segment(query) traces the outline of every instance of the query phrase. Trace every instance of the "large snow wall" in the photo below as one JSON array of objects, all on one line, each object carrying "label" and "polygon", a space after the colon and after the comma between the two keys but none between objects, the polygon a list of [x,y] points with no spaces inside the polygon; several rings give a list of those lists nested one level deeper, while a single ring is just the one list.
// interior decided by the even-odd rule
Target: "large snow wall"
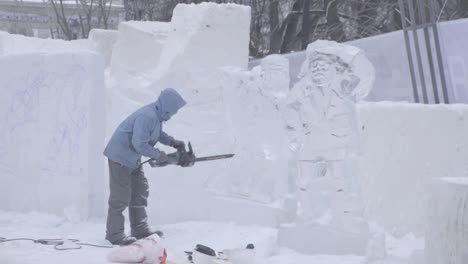
[{"label": "large snow wall", "polygon": [[102,155],[105,127],[104,104],[104,63],[101,56],[90,52],[75,52],[53,53],[31,52],[0,57],[2,95],[0,99],[0,173],[1,177],[0,192],[0,210],[37,211],[64,215],[74,220],[91,216],[101,216],[105,214],[103,190],[105,185],[104,178],[104,160]]},{"label": "large snow wall", "polygon": [[430,193],[429,203],[427,205],[428,212],[425,236],[426,256],[426,264],[465,264],[468,259],[468,206],[468,178],[464,177],[453,178],[452,177],[434,179],[429,183]]},{"label": "large snow wall", "polygon": [[468,164],[466,160],[468,153],[468,122],[468,105],[428,105],[397,103],[369,103],[359,105],[358,109],[361,134],[361,141],[362,145],[359,169],[362,182],[362,190],[366,208],[366,214],[369,219],[377,223],[397,236],[412,233],[420,236],[424,234],[424,226],[426,222],[426,206],[430,193],[428,182],[434,178],[445,177],[468,177]]}]

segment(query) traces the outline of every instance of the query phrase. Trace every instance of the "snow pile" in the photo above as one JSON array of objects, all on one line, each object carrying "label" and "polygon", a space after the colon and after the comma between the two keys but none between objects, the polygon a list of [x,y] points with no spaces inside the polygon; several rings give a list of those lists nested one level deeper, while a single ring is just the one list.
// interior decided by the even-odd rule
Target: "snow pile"
[{"label": "snow pile", "polygon": [[468,177],[458,178],[440,178],[432,181],[430,185],[431,189],[431,194],[427,207],[428,211],[426,233],[426,264],[436,264],[443,263],[464,264],[468,259],[468,251],[467,247],[468,241],[468,211],[467,207],[468,201]]},{"label": "snow pile", "polygon": [[109,66],[112,54],[114,48],[114,44],[116,43],[118,35],[117,31],[113,30],[92,29],[89,34],[88,38],[90,42],[90,47],[94,49],[97,52],[104,56],[105,63],[106,67]]},{"label": "snow pile", "polygon": [[65,215],[72,219],[76,219],[90,215],[102,215],[104,204],[102,193],[104,187],[103,162],[102,154],[105,124],[103,104],[104,97],[103,90],[104,83],[103,76],[104,67],[102,57],[88,52],[73,52],[68,53],[32,53],[4,56],[0,57],[2,95],[0,99],[0,116],[2,127],[0,131],[0,173],[2,180],[0,188],[1,209],[20,211],[39,211]]},{"label": "snow pile", "polygon": [[412,232],[417,235],[423,235],[426,218],[426,206],[428,197],[430,193],[427,188],[427,181],[433,178],[454,176],[459,177],[468,177],[468,164],[466,160],[468,153],[468,125],[466,121],[468,117],[468,107],[464,105],[423,105],[399,103],[369,103],[360,105],[358,109],[360,124],[362,149],[359,168],[362,185],[363,196],[366,203],[366,213],[368,217],[381,225],[387,230],[392,230],[394,235],[399,236]]},{"label": "snow pile", "polygon": [[126,74],[135,75],[139,75],[146,71],[154,68],[157,66],[162,53],[163,46],[166,40],[169,29],[169,23],[159,22],[130,21],[128,22],[123,22],[119,24],[117,41],[112,52],[111,70],[114,76],[118,76],[121,78],[125,78]]}]

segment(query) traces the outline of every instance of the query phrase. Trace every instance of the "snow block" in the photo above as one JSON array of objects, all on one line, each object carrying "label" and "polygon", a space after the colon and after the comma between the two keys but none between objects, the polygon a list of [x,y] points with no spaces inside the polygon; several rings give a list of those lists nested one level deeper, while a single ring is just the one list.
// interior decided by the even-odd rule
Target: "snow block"
[{"label": "snow block", "polygon": [[244,71],[224,70],[222,77],[222,93],[225,115],[228,121],[226,126],[222,129],[225,135],[229,135],[231,144],[230,148],[236,155],[229,163],[229,171],[225,174],[216,174],[208,179],[207,184],[213,192],[231,196],[236,196],[268,204],[285,197],[288,191],[288,156],[289,152],[284,124],[280,113],[270,99],[262,94],[262,84],[261,76],[256,76]]},{"label": "snow block", "polygon": [[67,53],[33,53],[12,55],[0,57],[2,95],[0,99],[0,179],[0,209],[18,211],[37,211],[64,215],[73,220],[84,218],[90,215],[104,215],[104,161],[103,156],[105,123],[104,108],[104,78],[103,74],[104,66],[102,56],[89,52]]},{"label": "snow block", "polygon": [[466,160],[468,153],[468,106],[464,105],[427,105],[400,103],[367,103],[358,105],[359,127],[361,131],[361,154],[359,163],[359,174],[362,184],[363,199],[366,204],[366,214],[369,219],[377,223],[397,236],[401,236],[411,232],[419,236],[424,234],[424,224],[426,220],[426,208],[428,193],[426,182],[433,178],[458,176],[463,177],[468,177],[468,164]]},{"label": "snow block", "polygon": [[113,48],[117,40],[118,35],[118,31],[114,30],[92,29],[89,34],[88,39],[90,42],[90,46],[96,51],[104,56],[105,63],[106,67],[109,66],[112,55]]},{"label": "snow block", "polygon": [[447,263],[454,264],[463,264],[467,262],[468,256],[468,177],[452,178],[442,178],[436,179],[430,182],[430,197],[427,206],[427,226],[425,234],[425,240],[426,264],[443,264]]},{"label": "snow block", "polygon": [[241,5],[231,4],[199,3],[201,4],[178,4],[174,10],[169,33],[157,72],[157,76],[161,77],[174,71],[183,72],[203,68],[211,69],[226,66],[231,66],[240,67],[246,69],[248,62],[248,50],[250,26],[250,7]]},{"label": "snow block", "polygon": [[155,68],[159,61],[163,45],[166,40],[170,24],[162,22],[128,21],[130,22],[123,22],[119,24],[117,41],[112,52],[111,67],[111,71],[113,75],[117,75],[125,73],[134,74],[140,74],[145,71]]}]

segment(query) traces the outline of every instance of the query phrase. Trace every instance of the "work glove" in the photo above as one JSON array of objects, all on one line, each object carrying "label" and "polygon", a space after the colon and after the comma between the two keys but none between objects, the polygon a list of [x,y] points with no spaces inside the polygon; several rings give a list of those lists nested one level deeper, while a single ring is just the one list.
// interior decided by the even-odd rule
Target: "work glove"
[{"label": "work glove", "polygon": [[187,152],[185,152],[181,154],[179,158],[178,165],[180,165],[182,167],[189,167],[193,166],[195,161],[195,157],[194,155]]},{"label": "work glove", "polygon": [[168,161],[169,160],[167,155],[164,151],[160,151],[160,155],[158,159],[152,159],[147,163],[149,163],[151,167],[159,167],[167,165]]},{"label": "work glove", "polygon": [[170,144],[170,146],[180,151],[185,151],[185,143],[184,141],[176,140],[174,138]]}]

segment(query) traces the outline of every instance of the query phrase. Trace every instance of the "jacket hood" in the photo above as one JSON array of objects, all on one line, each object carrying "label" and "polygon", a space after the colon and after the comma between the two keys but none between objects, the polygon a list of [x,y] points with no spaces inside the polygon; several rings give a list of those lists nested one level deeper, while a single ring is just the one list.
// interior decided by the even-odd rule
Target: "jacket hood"
[{"label": "jacket hood", "polygon": [[160,116],[164,121],[168,121],[172,116],[173,115],[186,104],[185,100],[182,97],[175,89],[171,88],[167,88],[162,91],[161,92],[157,101],[156,102],[156,106],[158,113]]}]

